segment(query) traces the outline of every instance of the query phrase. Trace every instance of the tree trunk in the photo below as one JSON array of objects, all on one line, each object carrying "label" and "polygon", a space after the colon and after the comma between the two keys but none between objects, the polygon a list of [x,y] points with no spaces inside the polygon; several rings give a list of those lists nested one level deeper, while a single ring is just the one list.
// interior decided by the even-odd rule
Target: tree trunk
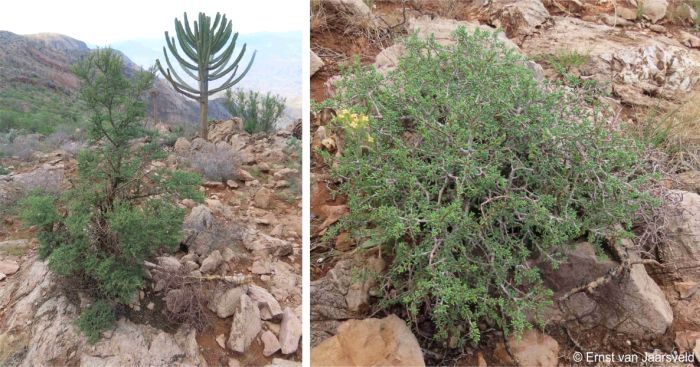
[{"label": "tree trunk", "polygon": [[206,140],[208,140],[208,104],[206,100],[204,101],[200,100],[200,115],[201,137]]}]

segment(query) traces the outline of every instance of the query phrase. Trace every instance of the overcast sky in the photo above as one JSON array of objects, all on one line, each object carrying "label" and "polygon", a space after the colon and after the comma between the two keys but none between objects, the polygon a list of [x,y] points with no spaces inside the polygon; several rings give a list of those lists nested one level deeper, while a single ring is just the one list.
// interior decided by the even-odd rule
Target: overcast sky
[{"label": "overcast sky", "polygon": [[19,34],[28,34],[48,32],[64,34],[91,44],[103,46],[119,41],[141,38],[163,37],[164,30],[174,34],[174,18],[182,19],[183,12],[187,12],[190,22],[196,20],[198,13],[202,11],[213,18],[217,11],[224,13],[233,23],[233,29],[239,33],[301,31],[304,27],[308,17],[303,11],[303,0],[172,0],[165,1],[141,0],[94,1],[82,0],[42,1],[19,0],[3,4],[0,14],[0,29]]}]

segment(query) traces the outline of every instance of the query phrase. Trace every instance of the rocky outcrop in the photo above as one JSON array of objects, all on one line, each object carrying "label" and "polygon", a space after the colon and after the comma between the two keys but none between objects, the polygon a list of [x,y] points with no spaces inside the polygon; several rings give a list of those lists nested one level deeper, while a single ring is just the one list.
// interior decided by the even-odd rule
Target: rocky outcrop
[{"label": "rocky outcrop", "polygon": [[525,39],[521,46],[524,53],[533,56],[551,55],[554,57],[563,53],[578,53],[588,60],[577,69],[583,77],[596,79],[603,85],[611,85],[611,91],[625,103],[642,106],[666,106],[682,98],[684,93],[695,88],[699,77],[700,53],[688,49],[676,40],[663,35],[634,31],[627,31],[622,35],[614,37],[609,36],[616,31],[610,26],[588,22],[572,17],[553,17],[553,25]]},{"label": "rocky outcrop", "polygon": [[383,319],[372,318],[361,320],[350,320],[345,322],[338,327],[338,333],[334,336],[327,339],[312,349],[311,354],[311,365],[322,366],[424,366],[422,352],[415,337],[410,331],[403,320],[394,315],[390,315]]}]

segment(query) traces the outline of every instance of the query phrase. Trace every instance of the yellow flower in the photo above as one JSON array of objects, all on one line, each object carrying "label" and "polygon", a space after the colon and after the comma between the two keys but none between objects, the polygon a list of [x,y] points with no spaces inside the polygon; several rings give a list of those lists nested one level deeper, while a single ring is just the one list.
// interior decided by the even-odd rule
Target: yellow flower
[{"label": "yellow flower", "polygon": [[367,142],[372,143],[374,142],[374,138],[370,135],[368,135],[367,140]]},{"label": "yellow flower", "polygon": [[362,122],[367,123],[369,121],[368,116],[364,115],[362,115],[361,120]]}]

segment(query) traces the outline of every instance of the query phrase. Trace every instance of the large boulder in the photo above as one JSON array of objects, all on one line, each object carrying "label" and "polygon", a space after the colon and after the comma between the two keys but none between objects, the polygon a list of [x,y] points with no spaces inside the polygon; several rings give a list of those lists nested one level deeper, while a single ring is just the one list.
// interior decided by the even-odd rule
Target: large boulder
[{"label": "large boulder", "polygon": [[421,366],[425,365],[420,347],[415,337],[403,321],[394,315],[390,315],[383,319],[372,318],[361,320],[349,320],[339,326],[337,335],[327,339],[311,350],[311,365],[324,366]]},{"label": "large boulder", "polygon": [[[591,327],[602,325],[622,333],[639,337],[664,334],[673,321],[673,312],[663,292],[648,274],[643,264],[634,264],[628,271],[594,289],[591,293],[581,292],[577,293],[562,302],[562,309],[567,313],[566,320],[572,317],[584,327]],[[568,260],[562,263],[557,270],[548,269],[547,265],[543,267],[543,274],[546,284],[555,292],[554,297],[559,298],[571,289],[603,277],[619,265],[615,261],[599,259],[593,246],[588,243],[583,242],[575,245],[574,249],[568,254]],[[631,245],[627,244],[621,247],[626,248]]]},{"label": "large boulder", "polygon": [[239,118],[234,116],[234,118],[216,123],[210,126],[208,133],[208,141],[212,143],[224,142],[228,142],[231,137],[237,133],[241,132],[240,127],[243,121]]},{"label": "large boulder", "polygon": [[210,209],[205,205],[201,204],[193,208],[189,215],[185,219],[183,224],[183,228],[193,230],[197,232],[201,232],[212,227],[213,221],[213,215]]},{"label": "large boulder", "polygon": [[209,309],[217,314],[218,317],[223,318],[227,318],[235,313],[240,304],[240,298],[247,291],[242,287],[237,287],[235,288],[228,289],[222,292],[215,292],[208,305]]},{"label": "large boulder", "polygon": [[232,350],[241,353],[245,353],[249,346],[261,331],[262,327],[258,305],[249,297],[245,293],[240,296],[238,307],[234,316],[230,331],[229,339],[226,345]]},{"label": "large boulder", "polygon": [[359,17],[364,18],[371,18],[372,14],[371,10],[364,1],[360,0],[322,0],[321,4],[328,9],[333,12],[343,14],[347,16]]}]

